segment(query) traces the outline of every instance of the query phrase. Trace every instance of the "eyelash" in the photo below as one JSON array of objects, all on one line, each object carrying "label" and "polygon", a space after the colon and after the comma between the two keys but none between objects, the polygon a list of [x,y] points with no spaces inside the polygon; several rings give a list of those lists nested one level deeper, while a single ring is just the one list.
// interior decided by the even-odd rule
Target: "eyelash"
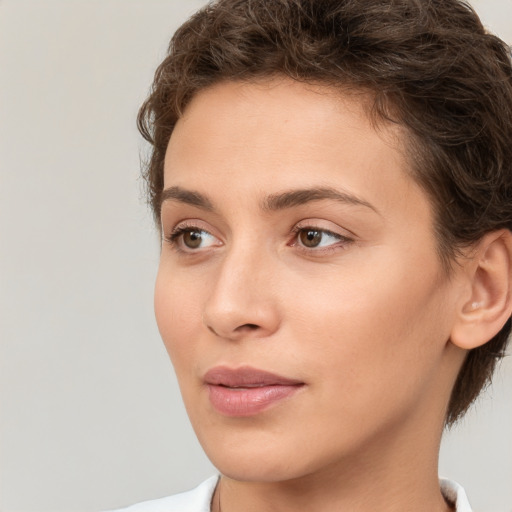
[{"label": "eyelash", "polygon": [[[303,252],[310,255],[321,255],[339,250],[343,250],[348,245],[354,242],[354,239],[326,229],[313,226],[302,226],[298,225],[293,228],[291,232],[293,236],[293,241],[287,245],[294,247]],[[163,237],[164,241],[170,245],[173,249],[179,253],[190,255],[199,253],[200,249],[195,250],[190,248],[184,249],[180,244],[182,243],[181,238],[185,233],[193,231],[204,233],[214,236],[208,231],[194,224],[182,224],[175,227],[170,234]],[[307,231],[314,231],[337,239],[338,243],[329,245],[325,247],[315,248],[309,248],[301,244],[298,237],[300,233]]]}]

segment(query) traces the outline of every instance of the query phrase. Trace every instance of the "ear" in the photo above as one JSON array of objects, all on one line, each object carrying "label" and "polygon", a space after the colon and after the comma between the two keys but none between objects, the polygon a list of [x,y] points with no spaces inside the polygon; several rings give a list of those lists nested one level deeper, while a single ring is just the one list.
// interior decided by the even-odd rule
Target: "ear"
[{"label": "ear", "polygon": [[451,333],[451,340],[453,344],[463,349],[469,350],[485,344],[497,334],[512,314],[512,233],[508,230],[502,230],[495,232],[489,233],[483,237],[477,245],[476,249],[463,265],[467,267],[468,273],[469,293],[461,302]]}]

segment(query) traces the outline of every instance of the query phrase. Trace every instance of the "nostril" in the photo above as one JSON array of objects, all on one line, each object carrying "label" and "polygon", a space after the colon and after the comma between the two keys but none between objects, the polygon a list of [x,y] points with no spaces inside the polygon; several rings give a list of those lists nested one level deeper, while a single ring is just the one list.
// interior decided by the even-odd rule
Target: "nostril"
[{"label": "nostril", "polygon": [[245,330],[255,330],[259,328],[259,326],[255,324],[251,324],[249,323],[247,324],[246,324],[239,326],[236,330],[240,331]]},{"label": "nostril", "polygon": [[[252,331],[256,330],[260,328],[257,324],[253,324],[247,323],[249,324],[244,324],[237,327],[233,332],[243,333],[245,331]],[[212,327],[208,325],[207,326],[208,330],[217,336],[221,335]]]}]

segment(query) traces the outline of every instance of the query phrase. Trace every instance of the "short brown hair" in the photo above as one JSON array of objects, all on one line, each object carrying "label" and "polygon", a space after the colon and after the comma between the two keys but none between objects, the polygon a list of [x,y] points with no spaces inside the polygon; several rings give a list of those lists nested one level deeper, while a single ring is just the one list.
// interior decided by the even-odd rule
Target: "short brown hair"
[{"label": "short brown hair", "polygon": [[[210,3],[182,25],[172,38],[167,56],[157,70],[151,93],[139,112],[138,127],[153,148],[144,175],[147,181],[149,200],[158,225],[165,153],[174,126],[190,100],[199,91],[222,80],[245,81],[285,74],[298,81],[320,83],[336,88],[347,87],[369,91],[374,99],[372,112],[379,119],[399,123],[407,129],[413,176],[427,193],[433,205],[440,257],[448,271],[459,250],[476,242],[487,232],[504,228],[512,230],[512,71],[509,47],[497,37],[486,32],[476,14],[468,4],[459,0],[256,0],[218,0]],[[455,384],[447,412],[447,425],[461,417],[491,378],[497,360],[503,356],[511,328],[510,318],[501,331],[486,344],[469,352]]]}]

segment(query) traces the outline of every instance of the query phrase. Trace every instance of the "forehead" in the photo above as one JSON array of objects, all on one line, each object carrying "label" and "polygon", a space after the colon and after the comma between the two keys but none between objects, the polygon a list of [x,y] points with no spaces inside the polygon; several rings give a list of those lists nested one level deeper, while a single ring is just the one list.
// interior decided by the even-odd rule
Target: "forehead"
[{"label": "forehead", "polygon": [[[320,83],[303,83],[286,77],[279,76],[249,81],[222,81],[199,91],[187,105],[182,116],[178,121],[173,135],[185,124],[189,125],[199,120],[199,125],[194,123],[194,129],[199,129],[211,122],[237,130],[243,119],[245,132],[249,128],[252,120],[254,141],[266,134],[273,134],[281,127],[289,130],[292,125],[296,135],[300,124],[308,137],[313,138],[312,127],[319,136],[337,137],[337,133],[328,131],[336,126],[336,121],[346,124],[350,123],[356,137],[361,130],[372,129],[372,135],[378,135],[382,141],[400,150],[404,147],[408,132],[400,124],[386,121],[372,111],[376,96],[372,91],[347,87],[336,88]],[[342,119],[338,114],[344,114]],[[266,120],[265,125],[260,122]]]},{"label": "forehead", "polygon": [[[372,123],[369,114],[372,98],[368,93],[336,90],[324,85],[304,84],[285,78],[250,83],[223,82],[201,91],[193,98],[175,128],[168,145],[164,170],[164,187],[177,186],[224,194],[236,191],[245,198],[258,193],[260,202],[265,194],[279,193],[281,189],[320,187],[342,188],[358,197],[370,197],[372,203],[398,205],[411,190],[423,196],[410,176],[410,164],[405,154],[405,130],[398,125],[390,123]],[[224,186],[217,191],[217,184]]]}]

